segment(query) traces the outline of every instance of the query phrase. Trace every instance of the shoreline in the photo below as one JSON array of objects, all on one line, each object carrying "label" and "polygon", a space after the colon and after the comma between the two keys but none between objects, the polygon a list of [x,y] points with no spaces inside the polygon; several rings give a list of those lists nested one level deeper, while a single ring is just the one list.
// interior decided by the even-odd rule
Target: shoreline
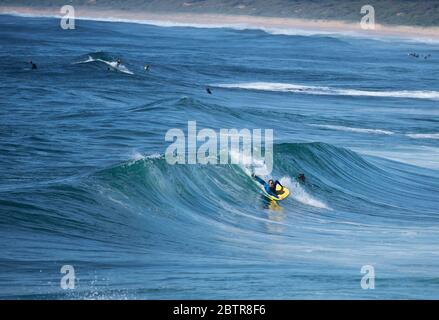
[{"label": "shoreline", "polygon": [[[294,35],[299,34],[339,34],[375,38],[397,38],[409,40],[428,41],[434,42],[439,41],[439,27],[396,26],[376,24],[375,30],[365,30],[361,28],[360,23],[354,23],[337,20],[314,20],[291,18],[236,15],[193,13],[171,13],[141,12],[80,7],[74,7],[77,20],[90,20],[150,24],[165,27],[187,27],[210,28],[225,28],[262,30],[274,34]],[[0,6],[0,14],[4,14],[34,17],[61,17],[60,8],[41,8]]]}]

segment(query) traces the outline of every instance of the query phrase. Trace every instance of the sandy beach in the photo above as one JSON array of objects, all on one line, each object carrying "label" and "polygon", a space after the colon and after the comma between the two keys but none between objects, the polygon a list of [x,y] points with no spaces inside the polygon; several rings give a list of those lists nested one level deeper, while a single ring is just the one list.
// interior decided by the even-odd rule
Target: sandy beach
[{"label": "sandy beach", "polygon": [[[184,26],[209,28],[226,27],[241,29],[259,29],[276,34],[317,33],[328,33],[349,34],[358,36],[375,38],[380,37],[390,37],[421,40],[426,41],[439,41],[439,27],[428,27],[402,26],[375,24],[375,29],[362,29],[360,23],[353,23],[341,21],[317,20],[239,15],[171,13],[158,13],[139,11],[140,12],[117,10],[101,9],[86,7],[75,7],[76,19],[129,22],[150,24],[162,26]],[[59,9],[51,8],[41,8],[21,7],[1,6],[0,14],[12,14],[34,16],[62,16]]]}]

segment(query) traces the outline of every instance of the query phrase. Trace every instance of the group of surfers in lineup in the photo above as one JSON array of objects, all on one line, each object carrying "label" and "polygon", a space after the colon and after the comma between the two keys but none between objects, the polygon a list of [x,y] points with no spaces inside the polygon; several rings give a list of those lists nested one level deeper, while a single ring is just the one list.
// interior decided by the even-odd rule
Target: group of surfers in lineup
[{"label": "group of surfers in lineup", "polygon": [[431,54],[423,55],[420,54],[415,52],[412,52],[407,55],[415,58],[418,58],[423,57],[426,61],[426,59],[431,58]]},{"label": "group of surfers in lineup", "polygon": [[[122,62],[122,61],[119,57],[116,61],[116,69],[117,69],[121,66]],[[32,61],[29,61],[32,70],[36,70],[37,69],[37,65]],[[150,65],[149,64],[145,64],[143,68],[145,71],[149,71],[150,67]],[[212,89],[210,87],[206,87],[206,91],[208,94],[212,94]],[[111,70],[110,66],[108,69],[109,70]]]}]

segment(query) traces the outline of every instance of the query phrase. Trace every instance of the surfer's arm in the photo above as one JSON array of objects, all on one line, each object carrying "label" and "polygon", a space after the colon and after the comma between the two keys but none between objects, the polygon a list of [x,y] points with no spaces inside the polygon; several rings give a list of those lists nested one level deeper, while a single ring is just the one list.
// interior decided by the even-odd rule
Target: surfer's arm
[{"label": "surfer's arm", "polygon": [[259,177],[255,175],[253,175],[253,178],[262,185],[265,186],[266,184],[266,182],[262,179]]},{"label": "surfer's arm", "polygon": [[272,191],[267,183],[261,178],[253,174],[252,173],[252,177],[263,186],[265,191],[270,195],[276,198],[279,198],[277,194]]}]

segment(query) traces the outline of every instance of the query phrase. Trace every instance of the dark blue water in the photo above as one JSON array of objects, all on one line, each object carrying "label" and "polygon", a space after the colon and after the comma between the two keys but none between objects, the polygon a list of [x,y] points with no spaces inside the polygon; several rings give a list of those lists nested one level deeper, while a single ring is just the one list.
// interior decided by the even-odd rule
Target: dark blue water
[{"label": "dark blue water", "polygon": [[[4,16],[0,16],[0,273],[0,298],[148,299],[195,298],[314,298],[439,298],[439,44],[349,37],[340,35],[276,35],[256,30],[212,29],[158,26],[113,22],[77,21],[76,30],[62,30],[57,19]],[[186,129],[188,121],[197,121],[198,128],[274,128],[274,176],[290,188],[292,195],[277,206],[267,203],[257,186],[241,167],[234,165],[168,165],[163,155],[169,143],[163,138],[170,128]],[[60,288],[62,265],[73,265],[77,279],[74,291]],[[372,265],[375,269],[375,290],[361,289],[361,266]],[[408,57],[410,51],[431,55],[430,59]],[[300,173],[306,174],[306,183],[300,185],[294,178]],[[29,59],[38,64],[38,70],[30,70]],[[113,67],[118,57],[123,63],[117,71]],[[213,95],[207,94],[204,87],[211,86]],[[142,69],[146,62],[151,66],[148,72]]]}]

